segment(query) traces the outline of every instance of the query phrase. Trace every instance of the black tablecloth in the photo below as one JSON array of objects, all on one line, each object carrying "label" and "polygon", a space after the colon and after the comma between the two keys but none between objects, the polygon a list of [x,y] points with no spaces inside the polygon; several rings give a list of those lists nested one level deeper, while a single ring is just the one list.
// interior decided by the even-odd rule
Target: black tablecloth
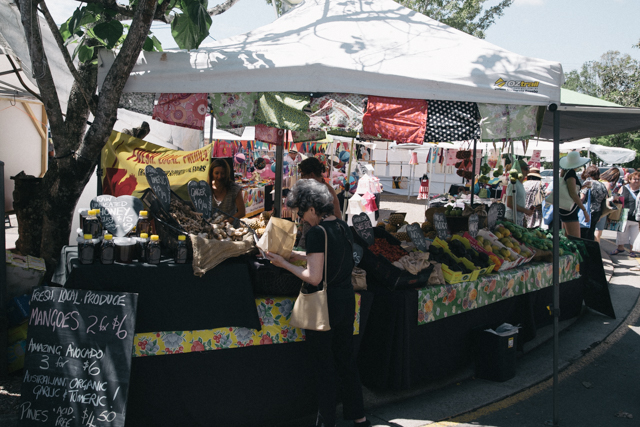
[{"label": "black tablecloth", "polygon": [[[384,288],[372,286],[375,295],[366,333],[363,338],[358,361],[363,385],[375,389],[405,389],[440,379],[472,363],[473,351],[472,337],[475,331],[496,327],[505,322],[521,326],[518,339],[519,346],[535,337],[537,328],[553,322],[547,308],[553,301],[553,287],[546,288],[514,297],[423,325],[417,325],[418,290],[402,290],[390,291]],[[561,320],[577,316],[582,309],[583,293],[583,282],[581,278],[560,285],[560,298]]]},{"label": "black tablecloth", "polygon": [[[191,353],[133,358],[126,421],[126,426],[136,427],[143,426],[232,426],[236,427],[273,426],[296,426],[310,424],[317,409],[313,372],[304,342],[296,342]],[[373,293],[361,291],[360,320],[360,334],[354,337],[354,346],[357,352],[366,329],[373,298]],[[295,422],[304,417],[307,421]]]},{"label": "black tablecloth", "polygon": [[158,265],[136,263],[127,265],[123,264],[103,265],[99,263],[84,266],[76,259],[71,261],[71,272],[64,286],[77,289],[130,292],[139,294],[135,333],[149,332],[211,329],[230,326],[261,329],[248,269],[246,262],[241,258],[231,258],[208,272],[202,277],[194,276],[191,264],[176,264],[171,260],[164,260]]}]

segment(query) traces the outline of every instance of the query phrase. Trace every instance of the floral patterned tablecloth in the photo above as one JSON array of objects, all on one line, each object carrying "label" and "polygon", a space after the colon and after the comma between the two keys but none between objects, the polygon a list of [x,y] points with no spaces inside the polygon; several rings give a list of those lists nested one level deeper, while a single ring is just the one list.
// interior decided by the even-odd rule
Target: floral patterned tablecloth
[{"label": "floral patterned tablecloth", "polygon": [[[240,327],[229,327],[213,329],[192,331],[168,331],[141,333],[135,334],[134,339],[133,357],[174,354],[266,345],[305,341],[304,330],[288,325],[295,298],[291,297],[271,297],[269,298],[259,298],[255,300],[262,327],[261,331]],[[360,294],[356,293],[356,313],[354,321],[354,335],[359,335],[361,298]]]},{"label": "floral patterned tablecloth", "polygon": [[[475,281],[421,288],[418,295],[418,325],[426,324],[434,321],[465,312],[515,296],[538,290],[552,285],[552,277],[553,269],[551,263],[533,263],[495,274],[484,276]],[[579,263],[573,255],[560,256],[560,283],[580,278]]]}]

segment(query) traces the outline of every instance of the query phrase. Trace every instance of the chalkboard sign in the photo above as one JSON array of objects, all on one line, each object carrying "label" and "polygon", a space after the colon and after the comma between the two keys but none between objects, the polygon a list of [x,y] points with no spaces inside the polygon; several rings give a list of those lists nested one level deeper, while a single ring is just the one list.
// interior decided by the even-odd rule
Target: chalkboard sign
[{"label": "chalkboard sign", "polygon": [[433,217],[434,225],[438,237],[443,240],[447,239],[450,235],[450,234],[446,217],[443,212],[435,213]]},{"label": "chalkboard sign", "polygon": [[354,262],[356,266],[359,264],[362,259],[363,253],[363,248],[359,245],[357,243],[353,243],[353,254]]},{"label": "chalkboard sign", "polygon": [[165,211],[169,212],[170,208],[171,195],[170,184],[166,173],[160,168],[155,168],[149,164],[145,169],[145,174],[149,185],[152,190],[160,202]]},{"label": "chalkboard sign", "polygon": [[468,230],[470,235],[475,239],[478,234],[479,228],[479,219],[478,215],[474,213],[474,214],[470,215],[468,219]]},{"label": "chalkboard sign", "polygon": [[491,232],[495,229],[496,222],[503,219],[505,214],[506,208],[504,204],[500,203],[495,203],[490,206],[487,215],[487,226]]},{"label": "chalkboard sign", "polygon": [[188,182],[188,190],[190,198],[195,208],[196,212],[202,213],[204,218],[207,219],[211,218],[212,212],[212,190],[209,184],[205,181],[198,181],[200,182],[192,181]]},{"label": "chalkboard sign", "polygon": [[422,252],[426,252],[427,250],[426,240],[423,233],[421,228],[416,224],[411,224],[407,226],[407,232],[412,241],[418,250]]},{"label": "chalkboard sign", "polygon": [[41,286],[34,288],[30,304],[31,312],[29,321],[22,388],[18,416],[20,426],[124,426],[130,373],[137,299],[137,294],[80,290]]},{"label": "chalkboard sign", "polygon": [[358,235],[364,240],[366,241],[367,245],[372,245],[375,241],[371,222],[367,214],[363,212],[357,215],[354,215],[352,219],[353,226]]},{"label": "chalkboard sign", "polygon": [[109,195],[100,195],[91,200],[90,205],[91,209],[100,209],[99,217],[104,227],[113,235],[119,237],[124,236],[136,226],[139,212],[143,209],[143,205],[140,199],[133,196],[122,196],[116,197]]}]

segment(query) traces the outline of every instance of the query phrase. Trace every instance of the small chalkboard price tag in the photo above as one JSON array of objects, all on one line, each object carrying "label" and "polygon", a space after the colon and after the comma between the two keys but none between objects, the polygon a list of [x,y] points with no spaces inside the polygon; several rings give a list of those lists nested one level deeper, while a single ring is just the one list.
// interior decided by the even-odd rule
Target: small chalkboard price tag
[{"label": "small chalkboard price tag", "polygon": [[363,255],[363,248],[359,245],[357,243],[353,243],[353,255],[355,267],[359,264],[362,259]]},{"label": "small chalkboard price tag", "polygon": [[445,214],[441,212],[437,212],[439,213],[435,213],[433,217],[434,225],[438,237],[443,240],[447,239],[450,235],[448,225]]},{"label": "small chalkboard price tag", "polygon": [[491,232],[495,229],[496,222],[503,219],[505,214],[506,209],[504,204],[500,203],[495,203],[490,206],[487,215],[487,226]]},{"label": "small chalkboard price tag", "polygon": [[479,228],[479,217],[478,215],[474,213],[474,214],[470,215],[468,219],[468,230],[470,235],[475,239],[478,234]]},{"label": "small chalkboard price tag", "polygon": [[139,212],[144,208],[141,200],[133,196],[123,196],[115,197],[111,195],[100,195],[91,200],[90,205],[91,209],[100,209],[99,217],[104,227],[113,235],[117,237],[123,237],[136,226],[138,220]]},{"label": "small chalkboard price tag", "polygon": [[171,192],[169,180],[164,170],[160,168],[155,168],[149,164],[145,169],[145,174],[149,185],[160,202],[165,211],[170,212]]},{"label": "small chalkboard price tag", "polygon": [[34,289],[30,303],[31,312],[29,320],[22,387],[18,416],[19,426],[124,426],[130,373],[137,302],[137,294],[128,293],[79,290],[56,287],[39,286]]},{"label": "small chalkboard price tag", "polygon": [[202,213],[204,218],[207,219],[211,218],[212,212],[212,192],[211,188],[207,182],[202,180],[198,182],[193,180],[188,183],[188,193],[196,211],[197,212]]},{"label": "small chalkboard price tag", "polygon": [[367,214],[363,212],[357,215],[354,215],[352,219],[353,226],[358,235],[368,244],[366,245],[372,245],[375,241],[371,222]]},{"label": "small chalkboard price tag", "polygon": [[421,228],[416,224],[411,224],[407,226],[407,232],[412,241],[418,250],[422,252],[426,252],[427,250],[426,240],[423,233]]}]

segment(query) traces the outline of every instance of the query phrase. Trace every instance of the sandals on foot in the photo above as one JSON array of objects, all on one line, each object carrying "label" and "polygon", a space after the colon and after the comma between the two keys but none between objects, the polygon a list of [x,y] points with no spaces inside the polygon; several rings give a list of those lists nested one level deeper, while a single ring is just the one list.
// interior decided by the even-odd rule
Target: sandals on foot
[{"label": "sandals on foot", "polygon": [[624,249],[616,249],[609,254],[611,255],[616,255],[626,252]]},{"label": "sandals on foot", "polygon": [[640,253],[632,251],[630,251],[628,255],[628,256],[632,258],[636,258],[640,257]]},{"label": "sandals on foot", "polygon": [[640,271],[640,266],[638,266],[630,268],[630,271]]}]

